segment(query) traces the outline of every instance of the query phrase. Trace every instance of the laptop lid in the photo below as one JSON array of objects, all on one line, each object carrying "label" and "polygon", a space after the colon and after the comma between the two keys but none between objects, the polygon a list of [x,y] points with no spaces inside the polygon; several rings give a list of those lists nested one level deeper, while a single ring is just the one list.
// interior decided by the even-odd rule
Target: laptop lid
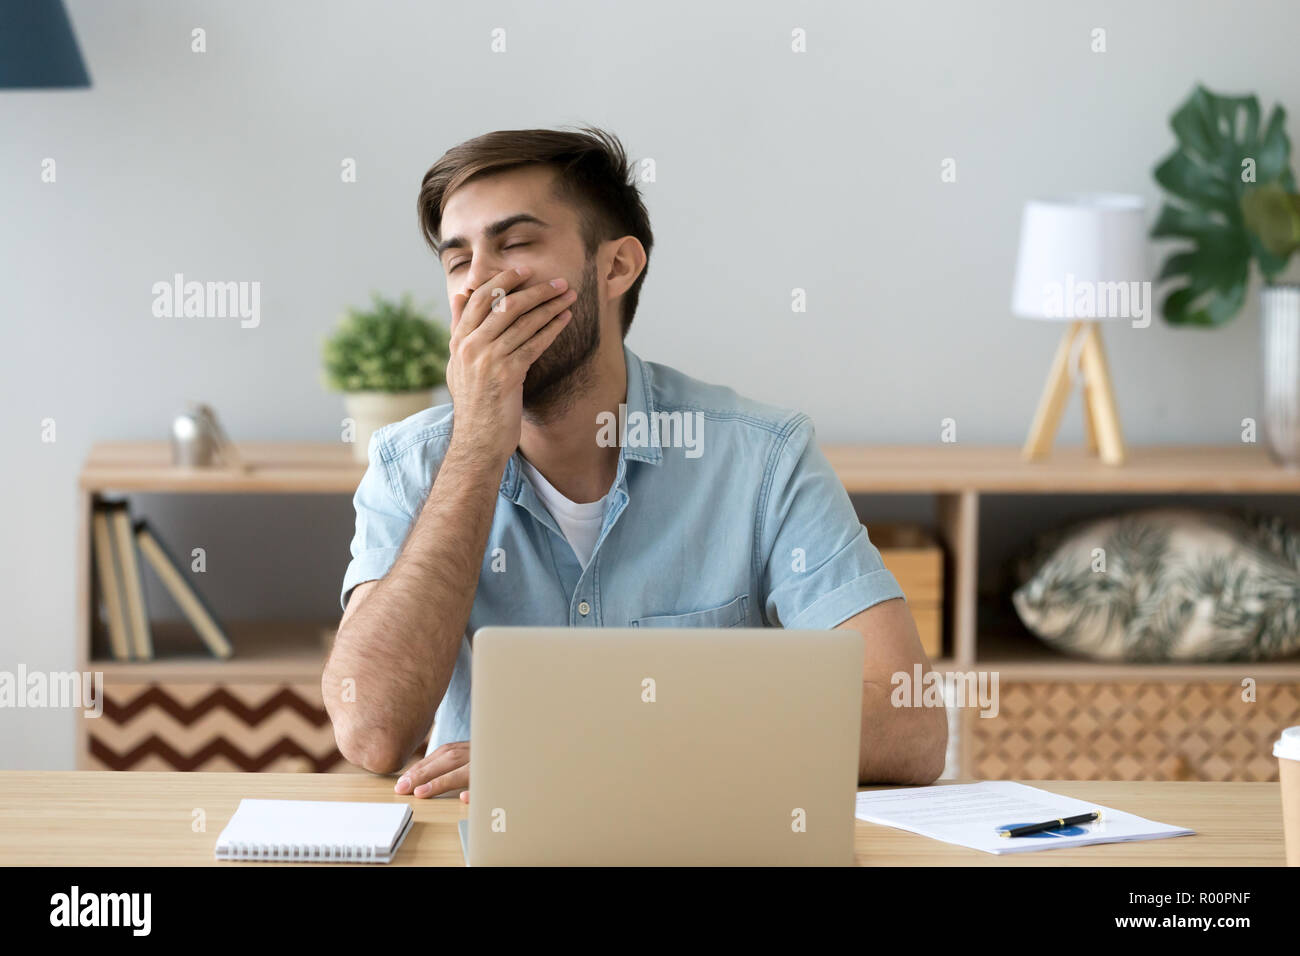
[{"label": "laptop lid", "polygon": [[856,631],[759,629],[603,629],[486,627],[474,636],[471,703],[471,772],[468,846],[471,865],[847,865],[852,863],[864,647]]}]

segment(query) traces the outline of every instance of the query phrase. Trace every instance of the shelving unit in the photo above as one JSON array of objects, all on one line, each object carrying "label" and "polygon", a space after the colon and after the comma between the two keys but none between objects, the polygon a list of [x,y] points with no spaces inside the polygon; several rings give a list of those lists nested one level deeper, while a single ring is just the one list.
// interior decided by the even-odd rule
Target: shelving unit
[{"label": "shelving unit", "polygon": [[[824,446],[825,454],[852,495],[933,494],[951,582],[947,590],[946,655],[933,663],[941,671],[997,673],[1002,708],[996,717],[981,718],[973,707],[960,712],[958,773],[981,778],[1277,779],[1271,744],[1280,728],[1300,722],[1300,658],[1256,663],[1124,663],[1068,657],[1033,638],[1011,611],[986,605],[978,591],[981,495],[1022,495],[1027,503],[1042,495],[1214,495],[1229,507],[1237,495],[1300,494],[1300,472],[1276,465],[1260,445],[1131,447],[1125,466],[1107,466],[1081,448],[1059,448],[1045,461],[1025,463],[1017,446],[951,446]],[[1242,700],[1242,680],[1254,681],[1255,701]]]},{"label": "shelving unit", "polygon": [[[1272,779],[1277,767],[1265,745],[1281,726],[1300,721],[1300,658],[1255,664],[1121,664],[1069,658],[1037,642],[1015,621],[981,606],[978,586],[981,495],[1154,495],[1211,494],[1230,504],[1236,494],[1300,494],[1300,472],[1278,467],[1258,445],[1133,447],[1124,467],[1105,466],[1079,448],[1060,448],[1046,462],[1024,463],[1016,446],[953,446],[824,446],[826,455],[850,494],[933,496],[936,532],[945,549],[944,654],[933,663],[939,671],[997,671],[1003,704],[998,718],[980,718],[972,707],[962,711],[958,770],[965,775],[1069,779],[1090,774],[1134,778]],[[120,710],[150,688],[198,700],[226,687],[243,696],[250,713],[259,712],[258,695],[275,698],[300,715],[320,707],[319,679],[324,653],[321,632],[331,621],[226,622],[237,654],[229,661],[198,657],[192,636],[179,638],[190,657],[163,656],[171,640],[166,627],[154,627],[161,656],[152,662],[114,662],[95,655],[90,518],[95,498],[109,494],[353,494],[364,470],[345,445],[317,443],[241,443],[247,473],[218,469],[182,470],[172,467],[166,442],[125,442],[94,445],[80,476],[78,498],[78,669],[104,671],[107,693]],[[292,765],[335,770],[342,761],[323,752],[293,753],[264,761],[272,746],[248,758],[267,770]],[[79,767],[105,766],[91,753],[88,720],[80,719]],[[300,737],[332,741],[327,721],[298,729]],[[1255,704],[1240,702],[1240,680],[1248,677],[1259,686]],[[173,701],[172,711],[204,720],[208,717]],[[139,729],[119,735],[139,751]]]},{"label": "shelving unit", "polygon": [[338,620],[222,620],[236,653],[227,661],[210,656],[185,622],[152,622],[156,658],[148,661],[115,661],[108,656],[106,638],[98,632],[93,607],[95,589],[89,525],[96,499],[112,494],[353,494],[364,471],[347,446],[321,443],[240,443],[240,451],[249,467],[245,473],[220,468],[180,469],[173,466],[166,442],[118,442],[95,444],[83,467],[78,484],[78,670],[103,671],[106,706],[102,718],[78,718],[78,769],[350,770],[335,748],[333,734],[321,700],[320,680],[328,636]]}]

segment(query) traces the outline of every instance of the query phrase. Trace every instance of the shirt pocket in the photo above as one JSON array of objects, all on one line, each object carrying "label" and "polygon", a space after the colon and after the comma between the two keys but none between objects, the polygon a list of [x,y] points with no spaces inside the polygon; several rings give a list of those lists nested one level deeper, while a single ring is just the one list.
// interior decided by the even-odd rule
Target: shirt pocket
[{"label": "shirt pocket", "polygon": [[742,626],[745,622],[748,599],[748,595],[740,595],[720,606],[704,610],[678,614],[647,616],[632,620],[631,627],[686,628],[726,628]]}]

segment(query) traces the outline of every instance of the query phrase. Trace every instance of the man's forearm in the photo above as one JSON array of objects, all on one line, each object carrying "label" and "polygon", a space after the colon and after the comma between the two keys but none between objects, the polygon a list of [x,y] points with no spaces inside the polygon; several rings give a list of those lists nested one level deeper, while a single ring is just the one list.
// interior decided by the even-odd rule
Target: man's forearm
[{"label": "man's forearm", "polygon": [[[322,680],[325,703],[345,756],[375,772],[395,770],[424,735],[450,682],[475,596],[481,563],[493,517],[504,463],[458,450],[454,442],[392,568],[340,628]],[[353,680],[352,694],[344,694],[344,680]]]},{"label": "man's forearm", "polygon": [[859,764],[859,783],[930,784],[942,773],[947,742],[947,713],[944,707],[896,707],[891,700],[893,687],[866,681],[863,686],[863,709]]},{"label": "man's forearm", "polygon": [[857,631],[864,640],[863,688],[859,761],[859,783],[930,784],[942,773],[947,742],[947,715],[944,707],[895,707],[891,699],[897,673],[910,675],[919,664],[924,674],[931,670],[906,599],[894,598],[874,604],[837,627]]}]

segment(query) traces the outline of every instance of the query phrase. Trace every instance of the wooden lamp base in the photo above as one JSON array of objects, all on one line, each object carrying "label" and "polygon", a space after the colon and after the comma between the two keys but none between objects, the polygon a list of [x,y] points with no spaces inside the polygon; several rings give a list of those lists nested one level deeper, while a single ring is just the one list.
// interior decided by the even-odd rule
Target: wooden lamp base
[{"label": "wooden lamp base", "polygon": [[1022,453],[1025,461],[1043,460],[1049,454],[1071,389],[1070,367],[1072,351],[1077,345],[1080,350],[1080,367],[1084,381],[1083,408],[1087,448],[1108,465],[1123,465],[1126,455],[1115,398],[1098,324],[1087,320],[1073,322],[1064,334],[1053,361],[1047,382]]}]

